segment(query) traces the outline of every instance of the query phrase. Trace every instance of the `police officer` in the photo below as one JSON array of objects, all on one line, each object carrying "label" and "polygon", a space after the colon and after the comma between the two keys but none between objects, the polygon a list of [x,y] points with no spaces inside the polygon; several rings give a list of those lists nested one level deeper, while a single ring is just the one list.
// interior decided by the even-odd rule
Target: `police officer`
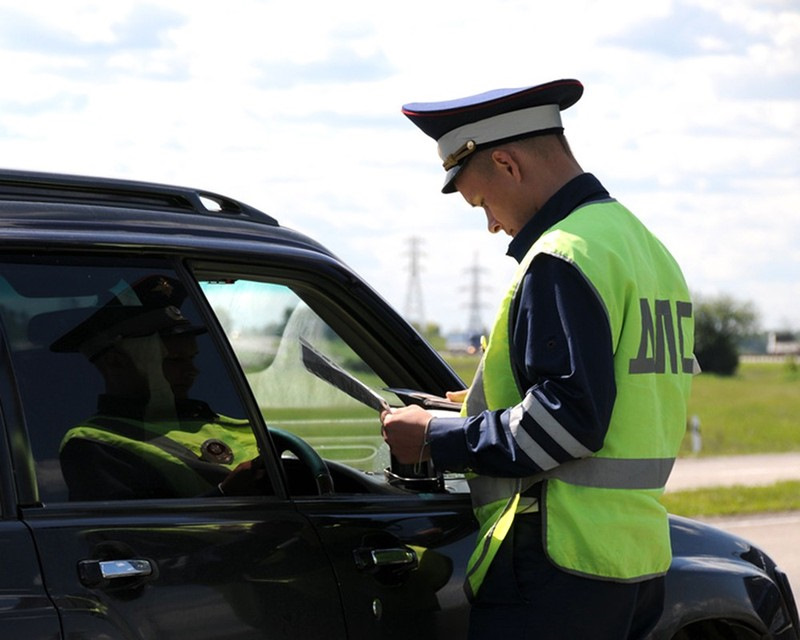
[{"label": "police officer", "polygon": [[[81,500],[207,496],[256,492],[264,475],[250,423],[217,414],[205,402],[188,397],[198,371],[193,361],[198,352],[196,338],[206,328],[191,324],[178,307],[185,296],[179,282],[165,276],[151,276],[135,284],[130,291],[116,297],[54,343],[52,349],[58,352],[80,351],[95,365],[105,381],[105,393],[99,396],[97,414],[69,430],[61,442],[60,463],[72,500]],[[122,303],[132,299],[138,304]]]},{"label": "police officer", "polygon": [[436,468],[468,473],[474,510],[480,524],[477,548],[468,562],[466,587],[471,603],[470,638],[643,638],[656,623],[663,607],[663,578],[672,560],[667,515],[659,500],[683,435],[693,362],[693,327],[689,293],[680,269],[665,247],[590,174],[581,169],[564,137],[560,113],[578,101],[584,89],[577,80],[559,80],[542,85],[494,91],[458,100],[405,105],[402,112],[425,133],[436,140],[446,173],[443,193],[460,192],[469,205],[483,209],[490,233],[504,232],[512,238],[507,253],[520,264],[500,308],[481,362],[458,418],[433,417],[417,405],[382,413],[384,437],[401,463],[431,460]]}]

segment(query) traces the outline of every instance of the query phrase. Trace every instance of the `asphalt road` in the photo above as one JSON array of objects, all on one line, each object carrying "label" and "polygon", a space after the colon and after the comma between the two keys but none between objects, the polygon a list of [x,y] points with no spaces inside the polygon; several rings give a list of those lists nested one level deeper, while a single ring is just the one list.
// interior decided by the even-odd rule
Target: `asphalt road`
[{"label": "asphalt road", "polygon": [[704,487],[741,485],[750,486],[766,485],[785,480],[800,480],[800,453],[786,453],[782,454],[765,454],[730,456],[707,458],[679,458],[676,462],[666,487],[667,492]]},{"label": "asphalt road", "polygon": [[[677,461],[666,487],[667,491],[673,491],[704,487],[745,485],[750,486],[767,485],[786,480],[800,480],[800,453],[789,453],[708,458],[682,458]],[[732,517],[696,518],[702,521],[737,535],[757,545],[770,555],[788,576],[797,600],[800,601],[800,512],[772,513]]]}]

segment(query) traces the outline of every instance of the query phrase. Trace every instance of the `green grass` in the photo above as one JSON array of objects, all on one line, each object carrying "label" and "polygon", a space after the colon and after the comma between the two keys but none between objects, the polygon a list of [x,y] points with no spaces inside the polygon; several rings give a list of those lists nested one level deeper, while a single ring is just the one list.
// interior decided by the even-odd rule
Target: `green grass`
[{"label": "green grass", "polygon": [[[690,415],[695,414],[700,418],[702,441],[702,456],[800,451],[800,372],[785,363],[744,363],[740,365],[737,375],[728,378],[703,373],[695,378],[689,408]],[[683,442],[682,455],[691,452],[689,437]]]},{"label": "green grass", "polygon": [[468,386],[471,382],[480,360],[480,355],[466,355],[443,353],[443,357],[459,376]]},{"label": "green grass", "polygon": [[800,481],[784,481],[772,485],[755,487],[737,486],[699,489],[664,494],[661,500],[670,513],[689,517],[704,516],[722,516],[743,515],[756,513],[800,510]]}]

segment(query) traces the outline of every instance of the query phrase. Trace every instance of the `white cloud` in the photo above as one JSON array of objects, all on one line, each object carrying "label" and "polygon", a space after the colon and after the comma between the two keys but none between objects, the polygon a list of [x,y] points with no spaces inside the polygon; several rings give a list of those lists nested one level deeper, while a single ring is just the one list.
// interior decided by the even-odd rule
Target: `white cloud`
[{"label": "white cloud", "polygon": [[800,326],[800,256],[796,241],[800,232],[800,11],[793,0],[659,0],[655,2],[572,0],[556,3],[468,0],[383,5],[365,0],[318,3],[245,0],[226,3],[48,0],[25,4],[0,0],[0,81],[9,89],[0,98],[0,166],[180,183],[225,193],[273,214],[283,223],[322,239],[402,311],[408,278],[402,253],[411,234],[425,238],[423,268],[426,315],[449,329],[462,329],[468,317],[466,280],[477,250],[486,272],[486,302],[498,300],[514,265],[504,254],[507,239],[487,236],[482,214],[439,192],[442,176],[433,144],[399,113],[404,102],[452,98],[502,86],[520,86],[561,77],[578,77],[587,86],[584,98],[564,115],[568,136],[582,164],[658,233],[681,261],[692,289],[705,293],[724,292],[756,303],[767,325]]}]

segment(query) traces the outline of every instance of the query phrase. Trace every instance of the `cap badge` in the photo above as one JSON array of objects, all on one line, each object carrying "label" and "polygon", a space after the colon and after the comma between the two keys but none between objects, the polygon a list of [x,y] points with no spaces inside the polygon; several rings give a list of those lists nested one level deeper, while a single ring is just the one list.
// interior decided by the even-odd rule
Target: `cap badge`
[{"label": "cap badge", "polygon": [[459,164],[462,160],[474,152],[476,148],[476,144],[474,140],[468,140],[455,151],[446,157],[443,164],[444,169],[448,171]]},{"label": "cap badge", "polygon": [[203,442],[200,448],[201,452],[201,458],[208,462],[223,464],[229,464],[234,460],[234,455],[231,447],[221,440],[212,438]]}]

